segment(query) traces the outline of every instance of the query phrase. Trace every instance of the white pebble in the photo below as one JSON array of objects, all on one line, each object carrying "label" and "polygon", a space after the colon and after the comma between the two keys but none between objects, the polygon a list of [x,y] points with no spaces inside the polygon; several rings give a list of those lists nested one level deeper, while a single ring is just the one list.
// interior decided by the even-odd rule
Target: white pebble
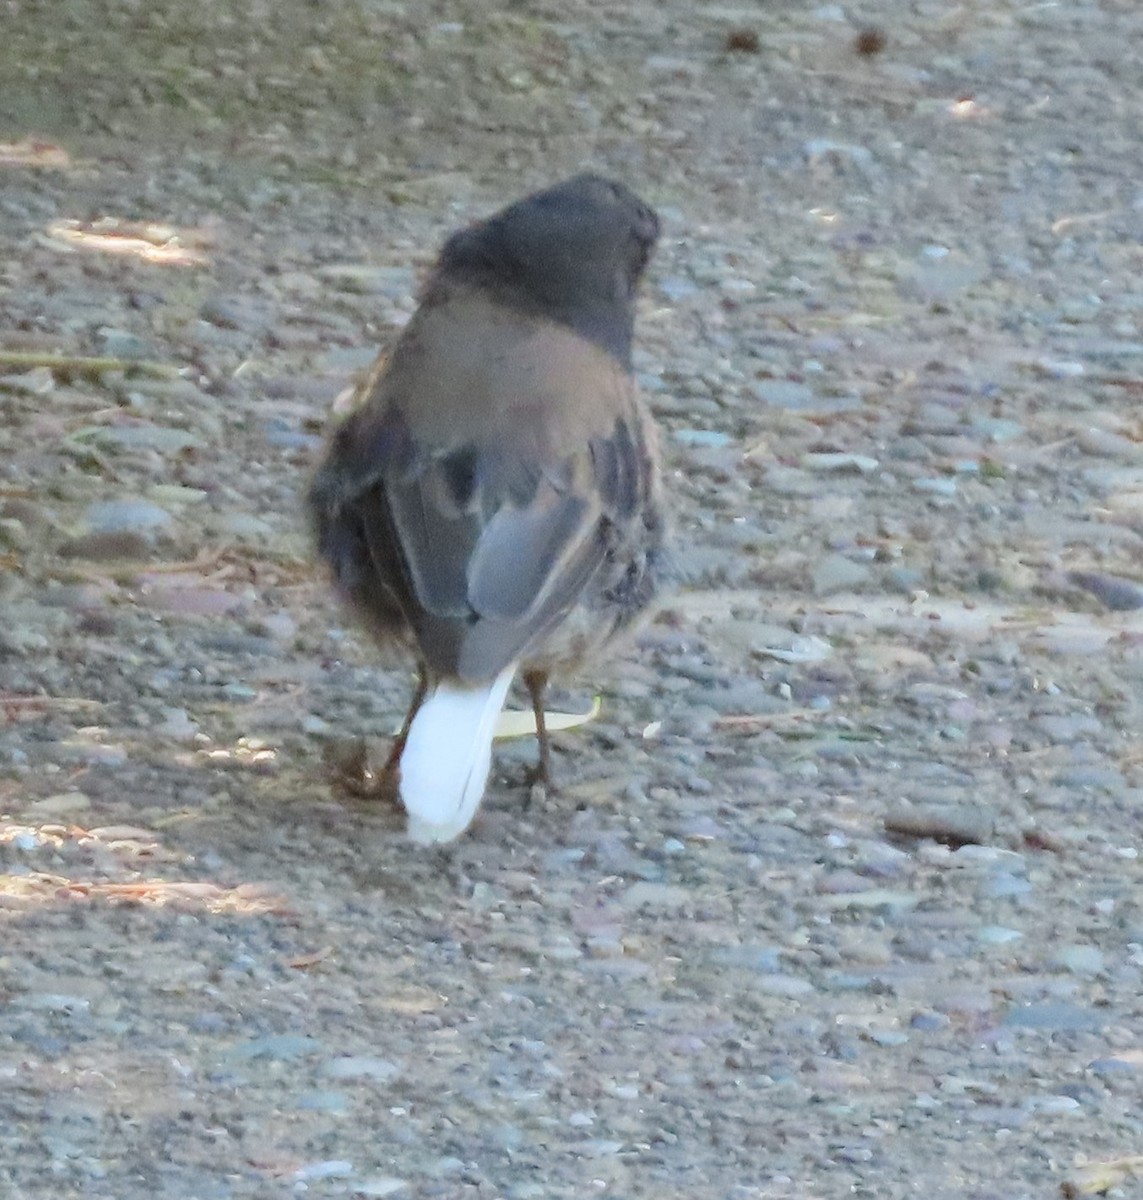
[{"label": "white pebble", "polygon": [[350,1162],[343,1160],[329,1160],[305,1165],[295,1170],[293,1178],[297,1181],[306,1181],[320,1179],[345,1177],[352,1174],[354,1168]]}]

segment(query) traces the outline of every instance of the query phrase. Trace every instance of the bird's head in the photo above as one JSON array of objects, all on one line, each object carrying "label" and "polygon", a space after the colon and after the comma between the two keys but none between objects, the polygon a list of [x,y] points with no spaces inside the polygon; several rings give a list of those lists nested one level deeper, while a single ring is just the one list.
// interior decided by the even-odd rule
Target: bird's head
[{"label": "bird's head", "polygon": [[[511,304],[531,306],[537,313],[571,325],[598,341],[630,343],[634,295],[660,233],[657,214],[623,184],[586,172],[532,195],[453,235],[444,247],[437,266],[437,278],[461,278],[493,289]],[[615,338],[598,332],[610,324],[616,325]]]}]

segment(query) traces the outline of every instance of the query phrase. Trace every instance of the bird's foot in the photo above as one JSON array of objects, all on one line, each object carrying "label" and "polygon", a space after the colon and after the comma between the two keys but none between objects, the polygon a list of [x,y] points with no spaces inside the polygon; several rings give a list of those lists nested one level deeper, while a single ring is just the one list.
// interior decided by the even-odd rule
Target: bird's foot
[{"label": "bird's foot", "polygon": [[398,781],[395,764],[388,761],[379,769],[371,765],[369,749],[365,739],[360,737],[333,738],[323,747],[323,756],[331,785],[337,790],[358,798],[391,800],[396,798]]},{"label": "bird's foot", "polygon": [[525,802],[525,810],[530,809],[533,804],[541,804],[547,799],[558,793],[558,786],[552,776],[550,763],[540,762],[524,769],[523,782],[527,790]]}]

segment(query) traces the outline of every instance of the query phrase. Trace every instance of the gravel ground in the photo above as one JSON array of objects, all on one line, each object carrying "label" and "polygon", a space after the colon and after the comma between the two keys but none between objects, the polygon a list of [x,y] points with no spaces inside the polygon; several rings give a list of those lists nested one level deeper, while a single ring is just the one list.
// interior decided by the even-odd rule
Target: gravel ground
[{"label": "gravel ground", "polygon": [[[1143,126],[1143,12],[1134,0],[870,1],[863,5],[528,2],[497,14],[476,3],[14,2],[0,42],[0,759],[0,1192],[17,1200],[228,1200],[247,1197],[847,1197],[1016,1200],[1090,1186],[1082,1165],[1143,1153],[1143,739],[1143,313],[1139,131]],[[481,819],[455,848],[410,852],[393,809],[332,790],[322,749],[347,737],[382,745],[407,698],[410,674],[347,627],[310,563],[298,501],[331,404],[409,316],[416,282],[447,229],[586,164],[622,176],[662,211],[666,232],[642,309],[638,371],[666,431],[685,583],[614,669],[571,682],[557,706],[580,710],[602,694],[600,719],[556,739],[562,793],[527,808],[520,782],[530,743],[504,744]]]}]

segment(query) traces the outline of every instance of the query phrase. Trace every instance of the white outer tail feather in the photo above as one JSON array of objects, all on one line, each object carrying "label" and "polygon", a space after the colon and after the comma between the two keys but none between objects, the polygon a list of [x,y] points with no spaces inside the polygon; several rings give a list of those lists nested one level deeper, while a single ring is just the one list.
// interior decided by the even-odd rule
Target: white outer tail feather
[{"label": "white outer tail feather", "polygon": [[400,797],[408,815],[407,837],[420,845],[453,841],[470,825],[481,802],[490,770],[493,733],[517,666],[512,663],[489,685],[472,687],[440,682],[428,695],[413,719],[400,761]]}]

